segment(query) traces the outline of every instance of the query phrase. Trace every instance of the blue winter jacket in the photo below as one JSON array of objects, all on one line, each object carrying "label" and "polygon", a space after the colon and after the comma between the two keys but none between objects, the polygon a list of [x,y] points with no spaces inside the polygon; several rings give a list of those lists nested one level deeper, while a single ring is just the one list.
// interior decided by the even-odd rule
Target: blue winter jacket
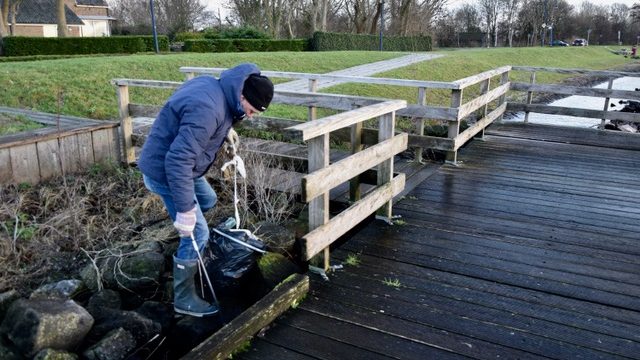
[{"label": "blue winter jacket", "polygon": [[200,76],[186,82],[170,97],[155,120],[138,161],[138,166],[142,173],[156,181],[167,184],[171,190],[177,212],[187,212],[195,206],[195,199],[193,179],[205,174],[213,162],[233,122],[242,119],[245,114],[240,102],[240,97],[244,82],[250,74],[259,74],[261,70],[254,64],[243,64],[222,72],[219,79],[209,76]]}]

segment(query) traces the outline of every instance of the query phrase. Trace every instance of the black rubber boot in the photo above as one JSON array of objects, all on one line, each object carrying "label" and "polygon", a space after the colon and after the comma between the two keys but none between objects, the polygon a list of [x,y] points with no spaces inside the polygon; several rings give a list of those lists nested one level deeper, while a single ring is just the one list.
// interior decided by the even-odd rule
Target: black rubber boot
[{"label": "black rubber boot", "polygon": [[219,310],[218,306],[214,304],[210,304],[198,296],[196,290],[194,280],[195,273],[199,270],[197,260],[188,260],[180,259],[173,257],[174,264],[173,269],[174,285],[174,312],[199,317],[208,316],[216,314]]}]

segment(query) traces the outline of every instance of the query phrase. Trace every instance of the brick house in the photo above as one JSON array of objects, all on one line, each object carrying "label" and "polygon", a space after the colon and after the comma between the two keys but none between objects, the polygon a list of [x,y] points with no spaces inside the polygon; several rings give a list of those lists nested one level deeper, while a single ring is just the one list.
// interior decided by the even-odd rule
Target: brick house
[{"label": "brick house", "polygon": [[[70,36],[80,37],[111,36],[111,26],[110,22],[116,19],[109,15],[109,10],[106,0],[65,0],[66,20]],[[13,33],[17,36],[30,36],[57,37],[57,0],[22,0],[17,11],[16,22]]]}]

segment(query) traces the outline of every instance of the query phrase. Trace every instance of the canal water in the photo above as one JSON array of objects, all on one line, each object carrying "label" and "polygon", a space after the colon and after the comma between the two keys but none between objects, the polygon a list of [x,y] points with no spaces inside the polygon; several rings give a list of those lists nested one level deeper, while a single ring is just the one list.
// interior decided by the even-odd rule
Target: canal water
[{"label": "canal water", "polygon": [[[560,115],[554,115],[529,113],[529,123],[556,125],[560,125],[578,127],[598,127],[602,120],[598,119],[575,117]],[[605,99],[601,98],[574,95],[548,103],[549,106],[568,107],[598,110],[603,110]],[[623,77],[614,80],[612,88],[618,90],[626,90],[633,91],[637,88],[640,88],[640,78],[636,77]],[[619,98],[611,98],[610,104],[615,104],[615,107],[609,107],[610,111],[623,109],[624,105],[619,104]],[[505,122],[510,121],[524,121],[524,111],[509,119],[505,119]],[[608,86],[608,81],[594,86],[594,88],[602,88],[606,89]]]}]

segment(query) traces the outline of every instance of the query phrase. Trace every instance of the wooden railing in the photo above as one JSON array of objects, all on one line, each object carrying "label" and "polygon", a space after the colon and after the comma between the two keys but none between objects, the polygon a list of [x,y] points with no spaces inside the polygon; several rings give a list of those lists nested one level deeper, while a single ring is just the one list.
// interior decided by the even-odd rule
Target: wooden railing
[{"label": "wooden railing", "polygon": [[[606,120],[619,120],[633,122],[640,122],[640,114],[609,111],[610,98],[620,98],[630,100],[640,101],[640,92],[634,91],[616,90],[612,89],[613,79],[626,76],[638,77],[638,73],[614,71],[599,71],[580,69],[570,69],[535,67],[513,66],[513,71],[523,71],[531,73],[529,83],[512,82],[511,89],[518,91],[527,91],[526,103],[508,102],[507,111],[525,111],[524,123],[528,123],[530,112],[546,114],[601,119],[599,129],[603,131]],[[537,92],[564,95],[576,95],[605,98],[603,110],[591,110],[587,109],[552,106],[541,104],[532,104],[533,96]],[[540,72],[548,72],[564,74],[574,74],[596,76],[605,78],[608,83],[608,89],[601,89],[573,86],[536,83],[536,75]]]},{"label": "wooden railing", "polygon": [[[296,133],[300,140],[306,141],[308,145],[309,174],[302,179],[302,199],[309,204],[309,233],[304,236],[301,243],[303,259],[309,260],[324,249],[324,270],[329,269],[329,245],[376,211],[381,215],[391,220],[392,214],[391,206],[393,198],[404,189],[405,181],[404,173],[393,177],[393,160],[395,155],[407,149],[408,135],[404,134],[395,135],[395,112],[407,106],[404,100],[391,100],[330,116],[291,127],[286,130]],[[329,133],[342,128],[350,127],[355,137],[360,136],[360,123],[373,118],[378,118],[378,144],[364,150],[354,149],[352,155],[333,164],[329,164]],[[357,195],[355,201],[348,209],[329,220],[329,194],[330,190],[345,182],[352,180],[357,182],[359,175],[377,165],[377,188],[360,200]],[[356,183],[352,188],[359,188],[360,184]]]},{"label": "wooden railing", "polygon": [[[265,75],[271,77],[305,80],[309,81],[309,92],[316,94],[317,83],[321,80],[412,87],[417,89],[417,102],[397,111],[397,115],[414,119],[414,131],[409,136],[408,146],[415,148],[415,161],[421,161],[423,148],[442,150],[448,151],[447,161],[455,163],[457,151],[467,141],[482,131],[493,121],[501,117],[505,110],[505,95],[509,88],[508,78],[511,67],[507,66],[452,82],[428,81],[339,75],[270,71],[261,71]],[[313,119],[313,106],[344,110],[358,106],[364,106],[371,103],[372,99],[352,97],[340,95],[336,101],[336,95],[320,95],[311,101],[305,101],[307,94],[281,92],[278,98],[281,103],[297,105],[306,105],[310,107],[310,119]],[[451,90],[451,107],[431,106],[426,104],[427,90],[446,89]],[[447,138],[424,135],[424,124],[427,119],[446,121],[449,129]],[[198,74],[219,75],[226,68],[181,67],[180,71],[186,74],[186,80],[190,79]],[[485,109],[481,120],[463,133],[459,132],[461,120],[480,109]],[[463,103],[463,90],[478,83],[482,83],[482,93],[480,97],[473,99],[467,103]],[[500,75],[499,87],[489,91],[491,79]],[[488,103],[496,100],[500,102],[497,108],[490,113],[486,112]],[[349,101],[359,99],[358,103],[349,103]],[[317,100],[323,99],[322,104]]]}]

